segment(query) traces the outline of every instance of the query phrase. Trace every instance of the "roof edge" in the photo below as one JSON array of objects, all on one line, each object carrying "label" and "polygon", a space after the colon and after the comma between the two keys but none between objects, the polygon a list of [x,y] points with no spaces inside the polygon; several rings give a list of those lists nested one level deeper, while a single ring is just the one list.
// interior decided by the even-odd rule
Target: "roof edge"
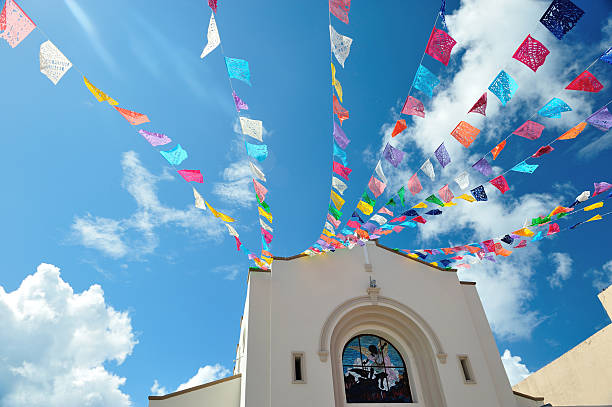
[{"label": "roof edge", "polygon": [[228,381],[236,379],[241,377],[241,374],[236,374],[238,375],[231,376],[211,382],[196,386],[190,388],[160,396],[148,396],[148,400],[162,400],[181,395],[190,392],[198,390]]},{"label": "roof edge", "polygon": [[529,395],[513,390],[513,394],[521,397],[529,399],[535,401],[544,401],[544,397],[538,397]]}]

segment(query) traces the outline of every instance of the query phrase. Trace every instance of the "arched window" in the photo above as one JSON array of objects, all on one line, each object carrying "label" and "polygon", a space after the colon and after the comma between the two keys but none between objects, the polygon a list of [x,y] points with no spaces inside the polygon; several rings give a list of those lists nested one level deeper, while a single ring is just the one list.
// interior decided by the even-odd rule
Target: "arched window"
[{"label": "arched window", "polygon": [[404,361],[398,350],[384,339],[374,335],[358,335],[350,340],[343,349],[342,359],[346,399],[347,403],[409,403],[413,402],[409,384],[408,375]]}]

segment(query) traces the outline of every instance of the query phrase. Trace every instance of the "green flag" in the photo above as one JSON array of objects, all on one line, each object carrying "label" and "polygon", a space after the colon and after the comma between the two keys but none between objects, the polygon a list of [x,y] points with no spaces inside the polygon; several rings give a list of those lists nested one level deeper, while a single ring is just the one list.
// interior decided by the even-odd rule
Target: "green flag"
[{"label": "green flag", "polygon": [[375,206],[376,200],[377,199],[373,199],[368,196],[367,191],[364,191],[364,192],[361,198],[362,200],[372,206]]},{"label": "green flag", "polygon": [[434,203],[440,206],[444,206],[444,202],[439,199],[439,198],[432,194],[427,199],[426,197],[426,201],[433,203]]},{"label": "green flag", "polygon": [[400,198],[401,205],[404,206],[405,204],[405,189],[403,186],[397,193]]},{"label": "green flag", "polygon": [[341,212],[334,207],[334,206],[330,204],[329,209],[329,213],[337,220],[339,220],[341,218],[342,214],[342,212]]}]

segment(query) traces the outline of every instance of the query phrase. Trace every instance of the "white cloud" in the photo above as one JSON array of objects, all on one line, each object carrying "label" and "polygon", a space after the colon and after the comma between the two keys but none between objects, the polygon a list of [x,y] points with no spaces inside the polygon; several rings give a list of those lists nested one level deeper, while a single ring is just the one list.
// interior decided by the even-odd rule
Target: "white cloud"
[{"label": "white cloud", "polygon": [[612,259],[603,265],[600,270],[593,270],[590,274],[592,275],[593,279],[592,283],[594,288],[600,291],[612,285]]},{"label": "white cloud", "polygon": [[549,258],[556,267],[552,275],[548,276],[547,279],[549,283],[552,288],[561,288],[564,281],[568,280],[571,277],[573,261],[569,254],[565,253],[554,252],[549,254]]},{"label": "white cloud", "polygon": [[[131,151],[123,154],[122,165],[124,176],[122,185],[135,200],[137,204],[137,211],[128,218],[118,220],[88,215],[75,217],[74,222],[71,226],[74,238],[82,245],[98,250],[113,258],[121,258],[127,256],[132,256],[136,257],[152,253],[159,244],[156,229],[163,226],[177,226],[195,232],[196,237],[204,239],[219,239],[225,232],[225,228],[220,222],[207,212],[202,211],[191,205],[186,209],[179,209],[167,207],[160,202],[156,192],[158,181],[173,179],[171,175],[165,173],[160,176],[153,175],[143,166],[138,157],[137,153]],[[191,201],[191,195],[188,191],[185,197]],[[133,233],[139,234],[134,238]]]},{"label": "white cloud", "polygon": [[231,280],[235,280],[242,266],[238,265],[225,265],[223,266],[219,266],[215,267],[212,271],[215,273],[220,273],[225,275],[223,279]]},{"label": "white cloud", "polygon": [[105,369],[111,361],[121,364],[132,351],[137,342],[132,331],[131,320],[127,313],[117,311],[105,303],[104,293],[100,285],[93,285],[81,293],[74,293],[72,287],[62,279],[58,267],[42,263],[35,273],[25,278],[17,290],[7,293],[0,285],[0,320],[2,324],[0,337],[0,405],[15,407],[37,406],[62,407],[92,406],[107,407],[131,406],[130,397],[119,389],[127,381]]},{"label": "white cloud", "polygon": [[[232,373],[226,368],[218,363],[214,365],[205,365],[204,367],[200,367],[194,376],[178,386],[175,391],[179,391],[217,380],[228,376]],[[162,395],[167,394],[166,388],[159,385],[159,384],[156,378],[153,385],[150,390],[155,395]]]},{"label": "white cloud", "polygon": [[510,351],[506,349],[501,357],[502,362],[511,385],[513,386],[521,381],[530,375],[531,373],[528,369],[525,364],[521,363],[521,357],[517,356],[512,356]]},{"label": "white cloud", "polygon": [[232,163],[223,171],[222,175],[224,182],[214,184],[213,193],[236,206],[249,206],[255,202],[255,196],[252,183],[253,177],[247,159]]}]

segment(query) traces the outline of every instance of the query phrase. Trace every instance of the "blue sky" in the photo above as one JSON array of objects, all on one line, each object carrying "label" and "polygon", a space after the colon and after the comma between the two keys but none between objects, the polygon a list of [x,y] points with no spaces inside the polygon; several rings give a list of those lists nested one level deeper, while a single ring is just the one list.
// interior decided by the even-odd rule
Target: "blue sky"
[{"label": "blue sky", "polygon": [[[191,189],[120,115],[88,93],[76,68],[69,71],[56,87],[39,72],[38,49],[46,36],[36,29],[15,49],[0,43],[4,147],[3,172],[4,199],[0,200],[2,256],[1,286],[13,299],[44,298],[69,304],[96,297],[87,307],[58,315],[56,324],[41,324],[40,333],[59,342],[61,330],[77,329],[79,321],[96,321],[108,332],[87,358],[70,355],[70,347],[60,356],[73,370],[57,372],[23,351],[12,354],[9,365],[23,367],[26,361],[53,376],[68,378],[79,369],[105,374],[91,376],[109,404],[143,406],[155,380],[170,393],[199,372],[201,380],[217,377],[232,368],[244,298],[248,262],[218,221],[194,209]],[[426,103],[427,118],[407,118],[410,128],[393,141],[408,154],[400,169],[384,166],[391,190],[397,190],[444,139],[454,161],[432,182],[423,180],[422,198],[436,191],[557,94],[574,109],[559,119],[537,119],[548,127],[540,141],[513,138],[494,164],[499,174],[609,101],[612,82],[612,65],[599,62],[590,69],[605,86],[599,94],[559,91],[612,43],[612,9],[606,1],[575,1],[587,13],[562,42],[556,39],[537,22],[549,2],[468,0],[447,2],[449,32],[458,42],[447,68],[426,55],[422,62],[443,80],[432,99],[416,92],[411,93]],[[141,128],[165,133],[190,152],[183,168],[202,170],[205,182],[198,189],[214,207],[237,218],[240,237],[249,248],[259,249],[259,234],[250,174],[245,167],[242,136],[236,133],[236,115],[220,49],[200,60],[211,11],[205,2],[174,2],[171,6],[141,1],[80,2],[67,0],[52,5],[25,0],[18,2],[58,48],[98,87],[120,102],[121,107],[147,114],[151,121]],[[282,257],[302,252],[318,238],[327,212],[331,173],[331,99],[327,3],[220,1],[217,21],[226,55],[250,61],[252,87],[236,81],[233,87],[250,108],[249,116],[263,121],[270,155],[263,165],[276,229],[271,252]],[[533,372],[610,322],[596,299],[597,289],[612,281],[606,218],[533,245],[497,263],[476,265],[459,276],[476,282],[502,354],[507,349]],[[385,0],[374,5],[353,4],[348,26],[331,17],[337,31],[354,39],[344,70],[336,63],[350,119],[342,125],[351,141],[347,151],[352,174],[345,197],[350,208],[356,204],[398,117],[431,30],[438,4]],[[612,146],[612,135],[590,127],[574,141],[559,142],[533,175],[509,174],[510,192],[490,194],[490,201],[469,207],[460,203],[423,227],[380,240],[383,244],[410,249],[456,245],[496,237],[521,227],[524,221],[571,201],[598,181],[612,181],[606,158]],[[520,83],[514,99],[504,108],[490,93],[487,119],[464,115],[503,67]],[[529,32],[552,51],[536,74],[510,57]],[[483,131],[469,150],[451,142],[449,134],[459,120],[467,120]],[[15,394],[28,383],[28,375],[0,369],[0,393]],[[26,322],[14,318],[14,336],[0,338],[15,347],[30,345],[29,339],[52,353],[53,348],[26,334]],[[61,276],[49,265],[24,282],[42,262],[60,267]],[[514,373],[525,373],[514,358],[508,360]]]}]

